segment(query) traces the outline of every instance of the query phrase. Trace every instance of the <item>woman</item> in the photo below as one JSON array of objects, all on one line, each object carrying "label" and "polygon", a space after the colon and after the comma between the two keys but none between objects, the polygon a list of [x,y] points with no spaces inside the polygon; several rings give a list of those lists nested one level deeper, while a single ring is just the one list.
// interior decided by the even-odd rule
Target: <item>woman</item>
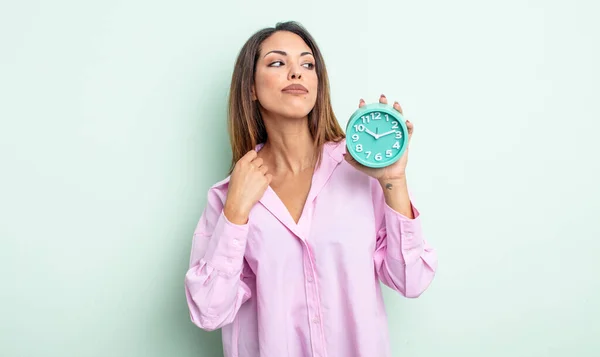
[{"label": "woman", "polygon": [[[346,154],[344,134],[335,117],[330,102],[328,78],[321,52],[310,34],[298,24],[290,22],[256,32],[243,46],[234,69],[229,101],[229,130],[233,155],[231,176],[209,188],[207,204],[195,231],[189,269],[185,278],[186,294],[192,321],[203,330],[221,329],[225,356],[247,357],[319,356],[323,357],[390,356],[386,317],[379,280],[406,297],[418,297],[432,281],[437,264],[436,254],[422,237],[419,214],[409,198],[405,173],[407,153],[393,165],[380,170],[363,167]],[[408,121],[409,135],[414,126]],[[394,108],[401,112],[399,104],[394,102]],[[384,95],[378,101],[388,103]]]}]

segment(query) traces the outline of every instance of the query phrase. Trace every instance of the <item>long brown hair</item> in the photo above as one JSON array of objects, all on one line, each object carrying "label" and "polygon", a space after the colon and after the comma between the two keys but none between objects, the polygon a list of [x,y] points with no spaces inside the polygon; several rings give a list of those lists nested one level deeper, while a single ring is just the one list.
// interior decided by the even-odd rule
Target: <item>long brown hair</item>
[{"label": "long brown hair", "polygon": [[315,67],[318,79],[318,91],[315,105],[308,116],[309,129],[312,136],[316,155],[316,164],[320,164],[322,148],[327,141],[341,141],[345,135],[336,118],[331,105],[328,75],[322,55],[314,39],[302,25],[293,21],[276,23],[276,26],[262,29],[258,31],[249,38],[242,48],[236,60],[231,82],[228,107],[228,130],[232,152],[231,173],[237,161],[249,151],[255,148],[257,144],[267,141],[267,133],[259,110],[258,103],[252,99],[252,89],[254,82],[256,67],[262,42],[278,31],[288,31],[300,36],[311,50],[315,60]]}]

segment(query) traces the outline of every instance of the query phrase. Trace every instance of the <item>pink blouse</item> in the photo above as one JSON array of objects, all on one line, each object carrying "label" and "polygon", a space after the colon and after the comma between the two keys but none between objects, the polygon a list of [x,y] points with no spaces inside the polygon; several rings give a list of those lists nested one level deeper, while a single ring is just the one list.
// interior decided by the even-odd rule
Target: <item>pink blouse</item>
[{"label": "pink blouse", "polygon": [[247,225],[237,225],[229,222],[222,212],[227,193],[229,177],[211,187],[208,192],[207,205],[194,232],[189,269],[185,276],[186,295],[192,322],[204,330],[221,329],[225,357],[317,357],[390,356],[388,329],[380,281],[404,296],[414,298],[422,294],[433,280],[437,265],[436,253],[423,237],[419,213],[413,204],[414,220],[401,215],[386,204],[381,187],[377,181],[353,168],[344,159],[345,141],[325,144],[321,166],[315,171],[306,204],[297,225],[275,192],[269,187],[251,211]]}]

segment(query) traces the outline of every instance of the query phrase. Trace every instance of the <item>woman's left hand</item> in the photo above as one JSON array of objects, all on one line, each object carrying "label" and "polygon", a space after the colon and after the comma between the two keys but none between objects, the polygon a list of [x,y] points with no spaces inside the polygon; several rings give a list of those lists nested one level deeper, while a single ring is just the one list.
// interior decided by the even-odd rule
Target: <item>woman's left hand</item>
[{"label": "woman's left hand", "polygon": [[[374,178],[380,181],[387,180],[392,180],[405,178],[405,172],[407,163],[409,147],[408,145],[401,158],[392,165],[382,168],[373,168],[367,167],[359,163],[349,154],[345,154],[345,160],[357,169]],[[406,125],[408,130],[409,140],[409,144],[412,136],[414,126],[410,121],[406,120]],[[403,114],[401,106],[398,102],[394,102],[393,108],[402,114]],[[387,104],[387,98],[382,94],[379,100],[380,103]],[[364,99],[360,99],[359,108],[365,105]]]}]

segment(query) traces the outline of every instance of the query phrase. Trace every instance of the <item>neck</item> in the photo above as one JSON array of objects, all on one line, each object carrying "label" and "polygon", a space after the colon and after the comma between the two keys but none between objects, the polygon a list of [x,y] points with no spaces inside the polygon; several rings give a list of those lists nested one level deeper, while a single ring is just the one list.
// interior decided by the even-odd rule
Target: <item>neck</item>
[{"label": "neck", "polygon": [[270,171],[276,174],[279,173],[298,174],[308,169],[312,169],[315,163],[314,154],[313,140],[308,127],[308,118],[297,119],[275,118],[270,118],[263,115],[263,119],[267,133],[267,140],[262,150],[264,159],[269,163]]}]

